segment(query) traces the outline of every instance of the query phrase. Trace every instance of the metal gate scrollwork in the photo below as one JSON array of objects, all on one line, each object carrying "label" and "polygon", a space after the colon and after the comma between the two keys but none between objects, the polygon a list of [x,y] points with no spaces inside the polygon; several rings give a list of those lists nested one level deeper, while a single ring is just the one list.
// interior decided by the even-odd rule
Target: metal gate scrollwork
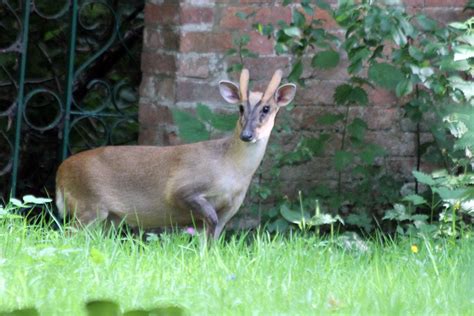
[{"label": "metal gate scrollwork", "polygon": [[139,59],[142,41],[144,0],[126,1],[84,0],[60,0],[56,1],[26,0],[0,0],[0,199],[27,194],[45,195],[53,192],[55,168],[69,155],[90,148],[111,144],[119,145],[135,143],[138,137],[138,95],[137,90],[141,77]]}]

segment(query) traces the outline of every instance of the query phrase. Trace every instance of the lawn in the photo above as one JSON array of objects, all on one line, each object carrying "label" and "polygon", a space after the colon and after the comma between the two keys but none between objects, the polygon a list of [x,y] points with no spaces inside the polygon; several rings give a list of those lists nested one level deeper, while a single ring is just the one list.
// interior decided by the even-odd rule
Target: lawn
[{"label": "lawn", "polygon": [[191,315],[272,315],[276,314],[301,315],[327,314],[396,315],[467,315],[474,310],[474,242],[468,233],[456,241],[425,239],[421,237],[396,240],[378,237],[350,249],[341,242],[333,242],[310,235],[270,236],[266,233],[228,236],[225,241],[220,241],[208,247],[199,236],[194,237],[184,234],[169,234],[143,242],[136,238],[111,236],[98,231],[82,231],[71,235],[46,228],[28,227],[22,219],[0,220],[0,312],[29,307],[36,307],[41,315],[85,315],[84,304],[92,300],[114,300],[125,311],[171,305],[179,305]]}]

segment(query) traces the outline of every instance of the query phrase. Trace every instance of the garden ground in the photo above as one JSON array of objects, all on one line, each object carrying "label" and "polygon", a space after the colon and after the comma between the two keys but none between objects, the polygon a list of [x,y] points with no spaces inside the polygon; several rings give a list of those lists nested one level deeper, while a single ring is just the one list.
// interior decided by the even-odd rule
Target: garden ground
[{"label": "garden ground", "polygon": [[468,315],[474,308],[474,244],[469,232],[457,240],[428,239],[421,236],[393,241],[389,237],[380,236],[368,241],[345,239],[329,240],[310,235],[271,236],[265,233],[234,235],[207,247],[202,237],[183,234],[168,234],[158,237],[153,235],[145,242],[129,236],[118,237],[98,231],[83,231],[73,234],[51,229],[28,226],[22,219],[0,219],[0,311],[8,312],[19,308],[34,307],[43,315],[85,315],[84,303],[94,300],[111,300],[118,303],[122,311],[138,309],[150,309],[161,306],[176,305],[193,315],[226,315],[230,314],[261,315],[283,314],[300,315],[328,314],[395,315]]}]

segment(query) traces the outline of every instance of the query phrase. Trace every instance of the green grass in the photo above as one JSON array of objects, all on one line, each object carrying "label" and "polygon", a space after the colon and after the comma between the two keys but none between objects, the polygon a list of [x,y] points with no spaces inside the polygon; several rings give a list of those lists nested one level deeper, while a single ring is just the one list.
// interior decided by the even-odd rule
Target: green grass
[{"label": "green grass", "polygon": [[[21,220],[0,220],[0,311],[9,311],[19,308],[36,307],[42,315],[85,315],[84,303],[91,300],[104,299],[116,301],[123,311],[134,309],[147,309],[170,304],[183,306],[190,314],[213,315],[244,314],[267,315],[281,314],[302,315],[324,314],[399,315],[467,315],[474,310],[473,238],[467,236],[454,242],[417,239],[381,242],[368,241],[368,251],[346,250],[336,244],[310,236],[271,237],[263,233],[254,237],[236,236],[207,247],[199,237],[192,237],[182,234],[166,235],[159,239],[145,243],[129,237],[117,238],[98,232],[82,232],[67,235],[59,231],[29,227]],[[415,243],[420,251],[412,254],[411,247]]]}]

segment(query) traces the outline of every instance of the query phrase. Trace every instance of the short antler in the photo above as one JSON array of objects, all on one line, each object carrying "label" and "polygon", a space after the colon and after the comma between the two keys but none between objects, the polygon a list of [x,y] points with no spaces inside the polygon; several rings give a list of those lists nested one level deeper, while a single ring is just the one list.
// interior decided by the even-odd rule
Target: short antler
[{"label": "short antler", "polygon": [[248,89],[249,77],[249,73],[248,69],[243,69],[241,73],[240,80],[240,85],[241,101],[246,102],[248,98]]},{"label": "short antler", "polygon": [[276,91],[281,81],[282,77],[282,72],[280,69],[276,70],[266,90],[262,99],[263,104],[269,101]]}]

